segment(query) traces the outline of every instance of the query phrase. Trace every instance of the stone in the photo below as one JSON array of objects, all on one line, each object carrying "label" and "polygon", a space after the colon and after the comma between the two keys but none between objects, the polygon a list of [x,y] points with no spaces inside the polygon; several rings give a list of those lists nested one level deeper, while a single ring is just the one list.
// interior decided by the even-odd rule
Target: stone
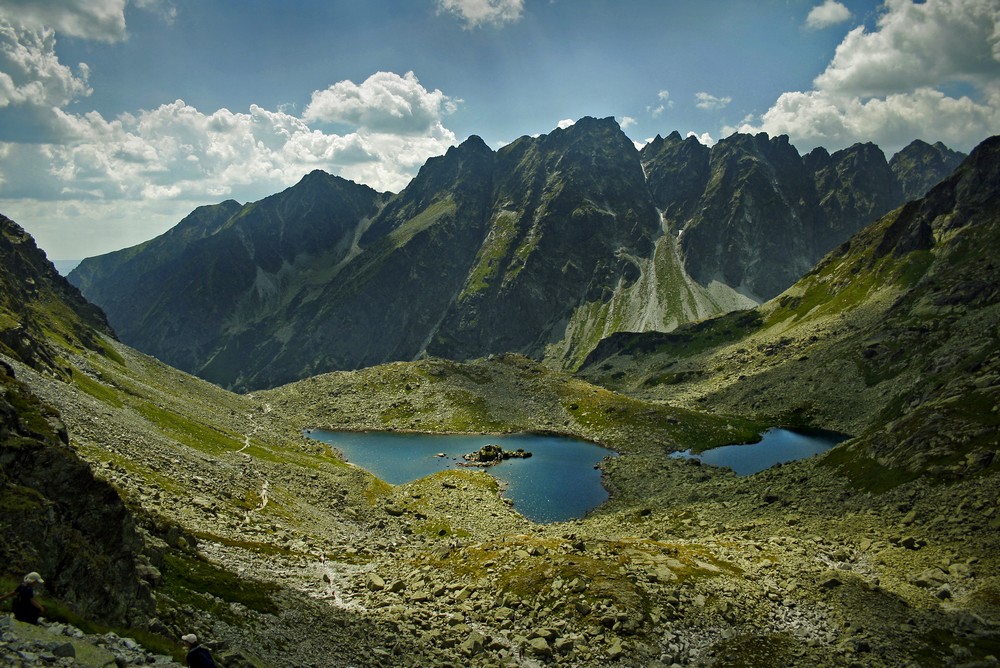
[{"label": "stone", "polygon": [[536,637],[528,640],[525,649],[531,655],[543,657],[550,657],[554,654],[547,640],[541,637]]},{"label": "stone", "polygon": [[61,657],[76,658],[76,651],[74,645],[71,643],[67,642],[65,643],[57,644],[49,649],[55,657]]},{"label": "stone", "polygon": [[560,654],[565,654],[573,650],[575,642],[574,640],[570,638],[561,637],[556,639],[553,646],[555,651]]},{"label": "stone", "polygon": [[482,632],[474,630],[469,635],[461,644],[460,647],[461,651],[467,655],[476,655],[482,653],[484,649],[484,645],[488,639],[486,637]]},{"label": "stone", "polygon": [[368,573],[366,580],[366,587],[371,591],[381,591],[385,589],[386,583],[380,576],[375,573]]}]

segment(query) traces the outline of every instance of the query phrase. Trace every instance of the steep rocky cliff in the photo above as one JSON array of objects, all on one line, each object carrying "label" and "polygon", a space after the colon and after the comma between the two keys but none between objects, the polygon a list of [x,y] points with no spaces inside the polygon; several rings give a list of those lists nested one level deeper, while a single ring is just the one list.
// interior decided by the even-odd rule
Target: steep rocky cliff
[{"label": "steep rocky cliff", "polygon": [[150,591],[150,563],[135,521],[111,485],[95,479],[88,465],[79,459],[69,445],[69,436],[59,414],[16,377],[12,363],[18,362],[58,382],[67,382],[73,373],[64,359],[68,350],[87,350],[101,356],[110,354],[101,337],[111,332],[101,311],[84,300],[78,291],[60,276],[22,228],[0,215],[0,351],[11,363],[0,358],[0,562],[4,576],[19,578],[31,570],[44,573],[47,595],[58,597],[80,614],[108,624],[144,626],[153,614],[154,604]]},{"label": "steep rocky cliff", "polygon": [[[241,207],[233,201],[200,209],[172,231],[141,246],[85,261],[69,278],[105,309],[123,340],[174,365],[230,388],[269,387],[331,369],[350,369],[430,354],[463,360],[512,350],[563,368],[575,369],[601,338],[620,331],[669,331],[678,324],[753,305],[782,291],[838,243],[902,201],[902,189],[877,146],[859,145],[831,155],[820,149],[802,158],[785,137],[734,135],[709,148],[675,133],[638,151],[613,119],[584,118],[570,127],[536,137],[523,137],[494,153],[477,136],[429,161],[403,192],[389,197],[316,171],[281,194]],[[932,172],[941,164],[913,160],[909,174]]]}]

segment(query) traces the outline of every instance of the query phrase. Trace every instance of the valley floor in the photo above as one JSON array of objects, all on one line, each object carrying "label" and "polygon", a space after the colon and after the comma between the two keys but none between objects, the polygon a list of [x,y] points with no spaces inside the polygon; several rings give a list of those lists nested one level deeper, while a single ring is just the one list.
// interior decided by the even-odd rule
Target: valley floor
[{"label": "valley floor", "polygon": [[[160,616],[153,625],[169,635],[192,631],[216,644],[228,665],[289,666],[780,666],[991,666],[1000,654],[1000,520],[995,473],[940,486],[919,480],[878,494],[856,489],[823,458],[781,466],[747,478],[665,456],[680,446],[658,431],[611,420],[624,411],[659,411],[651,405],[623,401],[598,388],[515,361],[466,366],[430,362],[325,376],[257,395],[237,396],[171,370],[120,345],[121,365],[93,355],[73,360],[75,384],[49,379],[20,366],[17,373],[63,414],[75,451],[116,488],[143,519],[148,541],[165,555],[153,575]],[[526,521],[505,504],[493,479],[479,471],[448,471],[394,488],[343,462],[300,433],[305,429],[548,430],[589,438],[622,452],[604,465],[612,500],[584,519],[545,526]],[[489,407],[457,416],[455,407],[475,405],[473,388]],[[236,585],[211,588],[218,573],[229,573]]]}]

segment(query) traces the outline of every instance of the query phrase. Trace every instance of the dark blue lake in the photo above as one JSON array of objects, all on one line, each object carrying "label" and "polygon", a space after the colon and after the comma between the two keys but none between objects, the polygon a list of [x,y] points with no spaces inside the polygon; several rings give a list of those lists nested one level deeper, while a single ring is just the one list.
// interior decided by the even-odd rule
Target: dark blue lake
[{"label": "dark blue lake", "polygon": [[737,475],[746,476],[766,469],[778,464],[806,458],[825,452],[850,437],[843,434],[820,430],[796,431],[779,428],[773,428],[765,432],[758,443],[723,446],[710,449],[698,454],[692,454],[690,450],[671,454],[674,458],[695,458],[706,464],[731,468]]},{"label": "dark blue lake", "polygon": [[525,434],[505,435],[446,435],[379,432],[331,432],[315,430],[307,434],[338,449],[346,460],[369,471],[381,479],[394,485],[403,484],[445,469],[457,468],[463,456],[491,443],[511,451],[521,448],[532,453],[532,457],[525,459],[510,459],[484,470],[504,484],[504,495],[521,515],[535,522],[548,523],[579,518],[608,499],[609,495],[601,481],[601,472],[594,467],[604,458],[617,456],[615,452],[585,441],[564,437]]}]

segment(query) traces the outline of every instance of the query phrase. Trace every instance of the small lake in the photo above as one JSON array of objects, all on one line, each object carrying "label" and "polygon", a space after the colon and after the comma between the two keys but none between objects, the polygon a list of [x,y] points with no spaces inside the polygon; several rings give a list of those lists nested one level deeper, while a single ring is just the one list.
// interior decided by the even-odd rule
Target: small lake
[{"label": "small lake", "polygon": [[506,435],[450,435],[378,432],[333,432],[314,430],[306,434],[339,450],[347,461],[367,470],[386,482],[396,485],[403,484],[445,469],[458,468],[463,456],[489,444],[496,444],[509,451],[522,449],[532,453],[531,458],[506,460],[499,464],[483,469],[504,485],[504,494],[522,516],[539,523],[550,523],[580,518],[608,499],[609,495],[601,481],[601,472],[594,467],[604,458],[618,456],[615,452],[591,443],[566,437],[524,434]]},{"label": "small lake", "polygon": [[825,452],[841,442],[848,439],[847,435],[821,430],[798,431],[779,428],[772,428],[763,433],[761,441],[756,443],[724,446],[713,448],[697,454],[692,454],[690,450],[670,454],[675,458],[695,458],[706,464],[731,468],[738,476],[748,476],[776,465],[810,457]]}]

